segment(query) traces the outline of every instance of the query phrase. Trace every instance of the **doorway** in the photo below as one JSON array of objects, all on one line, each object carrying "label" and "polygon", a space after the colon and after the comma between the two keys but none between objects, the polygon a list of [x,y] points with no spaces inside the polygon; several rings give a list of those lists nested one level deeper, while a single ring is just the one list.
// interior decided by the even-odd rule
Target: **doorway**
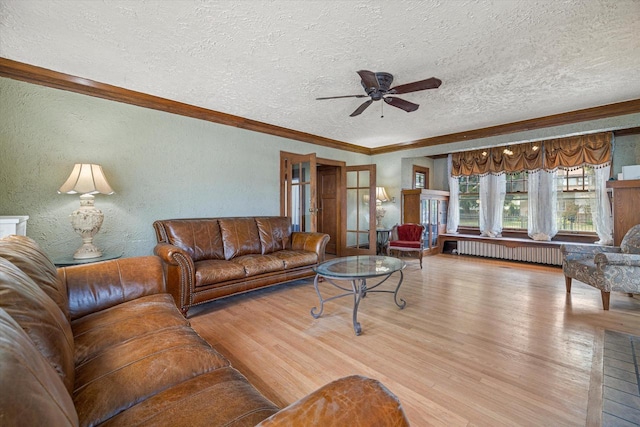
[{"label": "doorway", "polygon": [[340,238],[339,228],[340,222],[340,197],[339,193],[340,183],[340,167],[327,165],[317,165],[317,172],[318,198],[318,214],[317,231],[329,235],[330,239],[326,247],[326,254],[338,255],[338,251]]},{"label": "doorway", "polygon": [[[367,165],[347,167],[345,162],[318,158],[314,153],[302,155],[293,153],[280,152],[281,169],[280,190],[280,214],[291,218],[293,231],[321,232],[330,235],[330,240],[326,248],[326,253],[338,256],[353,255],[375,254],[375,238],[376,234],[375,223],[370,227],[369,218],[375,218],[375,204],[369,204],[368,200],[375,200],[375,165]],[[348,183],[358,177],[356,187]]]}]

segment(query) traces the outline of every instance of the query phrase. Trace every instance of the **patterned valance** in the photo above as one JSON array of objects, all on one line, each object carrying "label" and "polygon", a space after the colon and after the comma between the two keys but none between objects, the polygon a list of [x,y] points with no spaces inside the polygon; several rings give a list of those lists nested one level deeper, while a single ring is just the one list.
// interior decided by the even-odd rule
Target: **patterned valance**
[{"label": "patterned valance", "polygon": [[560,168],[565,169],[575,168],[587,165],[596,166],[609,164],[611,155],[612,132],[601,133],[519,144],[462,152],[452,153],[452,176],[464,176],[494,174],[511,173],[526,171],[534,171],[542,169],[549,171]]}]

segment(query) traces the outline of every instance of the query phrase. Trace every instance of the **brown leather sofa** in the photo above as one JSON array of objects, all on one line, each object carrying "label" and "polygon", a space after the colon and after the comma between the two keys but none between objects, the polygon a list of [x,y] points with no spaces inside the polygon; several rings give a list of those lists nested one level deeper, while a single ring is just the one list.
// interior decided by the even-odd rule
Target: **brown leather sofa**
[{"label": "brown leather sofa", "polygon": [[25,237],[12,236],[0,241],[0,401],[0,424],[6,426],[223,426],[345,426],[402,426],[408,424],[399,401],[380,382],[359,376],[346,377],[329,384],[281,410],[259,393],[229,361],[206,343],[193,329],[177,309],[171,296],[165,292],[162,267],[158,257],[138,257],[57,269],[33,241]]},{"label": "brown leather sofa", "polygon": [[153,252],[162,259],[167,280],[168,291],[173,295],[177,305],[186,317],[190,307],[217,299],[263,287],[295,280],[314,275],[312,267],[323,261],[326,245],[330,237],[324,233],[292,232],[290,219],[286,217],[241,217],[237,218],[214,218],[158,220],[153,223],[158,243]]}]

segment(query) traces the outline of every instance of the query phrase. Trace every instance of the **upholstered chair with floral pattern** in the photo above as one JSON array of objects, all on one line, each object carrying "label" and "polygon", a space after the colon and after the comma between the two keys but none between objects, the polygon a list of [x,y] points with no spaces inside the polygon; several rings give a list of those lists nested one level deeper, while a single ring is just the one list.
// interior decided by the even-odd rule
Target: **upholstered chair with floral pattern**
[{"label": "upholstered chair with floral pattern", "polygon": [[567,292],[570,292],[572,279],[578,280],[599,289],[601,293],[604,310],[609,310],[610,291],[626,292],[631,296],[640,293],[640,224],[632,227],[625,235],[619,247],[576,245],[562,245],[561,250],[563,257],[563,271],[565,278]]}]

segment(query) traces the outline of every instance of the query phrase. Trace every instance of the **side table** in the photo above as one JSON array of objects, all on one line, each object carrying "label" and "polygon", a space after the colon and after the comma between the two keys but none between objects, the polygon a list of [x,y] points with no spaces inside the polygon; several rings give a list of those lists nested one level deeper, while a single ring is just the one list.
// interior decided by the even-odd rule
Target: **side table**
[{"label": "side table", "polygon": [[69,256],[62,258],[53,260],[56,267],[63,267],[77,265],[88,264],[92,263],[120,258],[124,254],[121,252],[117,253],[103,253],[103,256],[94,258],[84,259],[74,259],[73,256]]},{"label": "side table", "polygon": [[386,255],[385,248],[388,242],[390,237],[391,229],[376,229],[377,236],[376,237],[376,255]]}]

